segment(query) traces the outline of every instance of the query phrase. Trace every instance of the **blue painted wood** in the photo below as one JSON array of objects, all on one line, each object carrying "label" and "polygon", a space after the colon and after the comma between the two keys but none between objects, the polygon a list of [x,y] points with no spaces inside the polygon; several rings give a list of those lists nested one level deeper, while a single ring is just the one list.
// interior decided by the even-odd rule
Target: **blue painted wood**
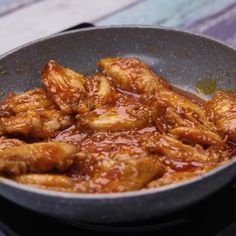
[{"label": "blue painted wood", "polygon": [[[224,41],[236,48],[236,0],[137,0],[137,2],[122,9],[117,9],[117,11],[111,12],[107,8],[107,14],[105,14],[101,17],[93,22],[97,25],[135,24],[145,24],[176,27],[182,29],[188,29],[195,32],[211,36]],[[12,14],[23,6],[26,6],[42,0],[0,0],[0,16],[4,16],[6,14]],[[74,25],[75,25],[81,22],[75,22]],[[70,4],[69,0],[66,4]]]},{"label": "blue painted wood", "polygon": [[128,24],[146,24],[176,27],[182,29],[189,29],[195,32],[205,34],[222,40],[231,45],[236,47],[236,10],[235,8],[236,0],[200,0],[196,1],[190,0],[168,0],[170,1],[162,0],[144,0],[131,7],[96,22],[99,25]]},{"label": "blue painted wood", "polygon": [[217,13],[195,22],[191,25],[189,27],[192,31],[211,36],[221,40],[236,48],[236,0],[235,2],[224,9]]},{"label": "blue painted wood", "polygon": [[209,15],[217,12],[229,5],[235,2],[235,0],[197,0],[147,0],[143,0],[137,4],[116,14],[114,14],[96,23],[103,25],[116,24],[150,24],[170,26],[179,26],[191,24],[193,22]]}]

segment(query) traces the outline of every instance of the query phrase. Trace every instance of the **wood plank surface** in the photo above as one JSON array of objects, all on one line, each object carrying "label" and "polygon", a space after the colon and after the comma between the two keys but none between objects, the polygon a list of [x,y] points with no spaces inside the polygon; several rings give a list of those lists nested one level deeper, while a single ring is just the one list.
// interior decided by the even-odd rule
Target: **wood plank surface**
[{"label": "wood plank surface", "polygon": [[29,41],[49,35],[53,34],[83,22],[90,22],[96,25],[140,24],[149,25],[168,26],[208,35],[221,40],[236,48],[236,0],[118,0],[101,0],[97,1],[91,0],[75,0],[71,1],[59,0],[0,0],[0,54]]}]

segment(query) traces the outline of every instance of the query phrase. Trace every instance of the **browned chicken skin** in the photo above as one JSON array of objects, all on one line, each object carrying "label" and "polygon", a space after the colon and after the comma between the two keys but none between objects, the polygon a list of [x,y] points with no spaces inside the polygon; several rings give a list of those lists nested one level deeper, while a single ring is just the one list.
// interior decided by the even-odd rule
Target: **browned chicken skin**
[{"label": "browned chicken skin", "polygon": [[58,106],[64,114],[70,114],[77,111],[79,104],[81,100],[85,94],[85,90],[84,86],[86,81],[83,75],[67,68],[62,67],[60,64],[52,60],[46,64],[46,65],[42,74],[41,79],[42,83],[44,84],[45,88],[49,95],[52,99]]},{"label": "browned chicken skin", "polygon": [[155,123],[156,127],[163,133],[167,133],[171,131],[171,129],[181,127],[195,127],[202,130],[203,129],[208,131],[212,133],[216,133],[216,128],[213,122],[210,121],[205,110],[199,104],[195,103],[183,96],[169,89],[165,89],[167,90],[162,90],[155,95],[157,100],[156,105],[157,113]]},{"label": "browned chicken skin", "polygon": [[88,192],[120,192],[136,190],[143,188],[146,184],[155,178],[161,177],[164,173],[164,168],[153,158],[149,157],[145,157],[138,159],[132,158],[126,157],[128,158],[119,158],[119,160],[109,161],[112,163],[107,164],[97,173],[93,177],[93,178],[87,181],[83,181],[78,184],[79,191]]},{"label": "browned chicken skin", "polygon": [[229,93],[220,91],[216,92],[212,100],[206,102],[186,92],[173,87],[153,71],[141,60],[134,58],[109,57],[100,59],[98,63],[100,72],[90,76],[86,76],[67,68],[52,60],[47,63],[42,73],[41,80],[45,89],[37,88],[18,94],[9,94],[0,104],[0,170],[0,174],[20,183],[58,191],[89,193],[101,193],[122,192],[157,187],[186,180],[202,174],[228,161],[236,152],[235,144],[236,140],[236,93]]},{"label": "browned chicken skin", "polygon": [[51,109],[55,108],[55,104],[48,98],[44,90],[40,88],[36,88],[26,92],[18,94],[12,93],[7,96],[0,104],[0,116],[3,117],[7,117],[31,110],[35,111],[39,110]]},{"label": "browned chicken skin", "polygon": [[0,130],[1,134],[5,134],[22,135],[27,137],[38,138],[48,138],[52,137],[56,134],[58,130],[67,128],[72,125],[72,121],[71,117],[62,115],[59,111],[55,110],[44,110],[46,111],[33,112],[35,111],[30,111],[22,113],[16,116],[6,117],[0,118]]},{"label": "browned chicken skin", "polygon": [[156,74],[144,63],[142,61],[135,58],[115,58],[110,57],[104,58],[99,60],[98,65],[99,67],[105,75],[111,76],[114,81],[115,86],[127,91],[135,92],[140,93],[149,93],[169,87],[168,83],[165,82],[161,77]]},{"label": "browned chicken skin", "polygon": [[52,138],[59,130],[64,129],[72,125],[72,118],[67,115],[63,115],[61,111],[58,110],[52,100],[49,99],[44,90],[37,88],[26,92],[18,94],[12,94],[2,101],[0,105],[0,135],[7,135],[9,134],[14,135],[22,135],[27,137],[40,138]]},{"label": "browned chicken skin", "polygon": [[216,166],[211,166],[209,167],[207,166],[203,168],[196,168],[195,170],[191,171],[181,171],[173,173],[166,172],[166,173],[162,178],[151,181],[146,187],[149,188],[159,187],[171,184],[175,184],[181,182],[181,181],[185,181],[194,177],[201,175],[207,171],[208,171],[214,167]]},{"label": "browned chicken skin", "polygon": [[182,142],[178,140],[173,137],[166,135],[154,135],[151,139],[147,141],[147,148],[150,152],[154,153],[158,153],[164,156],[166,156],[172,159],[177,160],[185,161],[206,162],[216,162],[220,161],[221,156],[220,155],[219,149],[213,150],[212,149],[206,150],[201,146],[199,145],[192,146],[185,144]]},{"label": "browned chicken skin", "polygon": [[23,144],[24,144],[26,143],[20,140],[11,138],[11,139],[5,137],[1,137],[0,140],[0,150],[8,149],[9,148],[15,146],[19,146]]},{"label": "browned chicken skin", "polygon": [[63,171],[70,167],[73,163],[75,158],[75,154],[77,153],[77,149],[74,145],[66,143],[60,142],[47,142],[43,143],[24,144],[17,146],[10,147],[4,150],[0,151],[0,173],[6,173],[12,175],[18,175],[28,173],[42,173],[50,171],[55,169]]},{"label": "browned chicken skin", "polygon": [[69,177],[64,175],[48,174],[22,174],[24,175],[16,176],[13,179],[18,182],[24,184],[31,185],[43,188],[59,191],[70,192],[77,192],[76,183],[73,179]]},{"label": "browned chicken skin", "polygon": [[[131,155],[128,151],[121,148],[120,153],[112,157],[108,158],[102,154],[92,153],[80,153],[77,157],[76,166],[70,170],[69,176],[60,176],[56,175],[54,184],[54,175],[49,175],[29,174],[14,178],[21,183],[40,186],[45,186],[52,189],[60,189],[73,192],[91,192],[89,193],[98,192],[102,193],[109,192],[120,192],[136,190],[143,187],[154,178],[160,178],[165,172],[163,165],[156,159],[150,156],[137,158],[135,154]],[[75,177],[75,173],[77,173],[77,168],[80,172],[80,176]]]},{"label": "browned chicken skin", "polygon": [[194,144],[201,144],[211,146],[211,145],[216,146],[224,146],[225,144],[225,140],[222,139],[217,133],[202,129],[189,127],[178,127],[174,129],[172,129],[171,133],[175,135],[178,138],[186,142]]},{"label": "browned chicken skin", "polygon": [[212,120],[215,124],[220,134],[223,136],[228,135],[229,139],[235,142],[236,140],[236,94],[232,92],[229,92],[217,91],[214,95],[213,97],[205,106],[209,113],[209,115]]}]

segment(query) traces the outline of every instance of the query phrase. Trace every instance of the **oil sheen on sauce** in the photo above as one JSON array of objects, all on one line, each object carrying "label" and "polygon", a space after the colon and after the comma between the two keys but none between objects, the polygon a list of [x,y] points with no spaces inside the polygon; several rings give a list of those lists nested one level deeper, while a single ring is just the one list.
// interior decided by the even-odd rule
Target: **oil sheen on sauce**
[{"label": "oil sheen on sauce", "polygon": [[[114,132],[106,132],[104,131],[96,132],[89,130],[81,130],[76,127],[76,124],[59,133],[54,139],[58,141],[63,141],[70,142],[78,146],[83,151],[90,153],[98,153],[108,158],[113,155],[121,153],[124,147],[128,149],[132,147],[132,151],[138,155],[146,152],[141,146],[142,140],[147,140],[153,135],[157,132],[156,127],[152,126],[137,130],[135,129],[126,131]],[[196,167],[202,166],[202,164],[197,162],[187,162],[176,160],[170,159],[166,157],[162,157],[152,154],[161,160],[163,164],[169,167],[171,172],[176,171],[190,171]],[[205,101],[197,96],[191,93],[175,87],[172,87],[175,92],[183,96],[200,105],[203,105]],[[137,94],[128,93],[121,90],[118,91],[133,99],[137,99]]]}]

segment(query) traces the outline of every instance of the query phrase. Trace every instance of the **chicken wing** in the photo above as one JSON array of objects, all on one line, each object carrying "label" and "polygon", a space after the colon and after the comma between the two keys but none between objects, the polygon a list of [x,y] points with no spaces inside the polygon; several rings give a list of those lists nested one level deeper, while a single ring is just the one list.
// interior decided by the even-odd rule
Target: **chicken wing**
[{"label": "chicken wing", "polygon": [[110,57],[106,58],[99,59],[98,65],[104,74],[112,77],[115,86],[128,91],[140,93],[149,93],[169,87],[168,83],[165,82],[161,77],[157,75],[150,69],[148,65],[141,61],[135,58],[129,58]]},{"label": "chicken wing", "polygon": [[215,165],[210,165],[212,166],[209,166],[201,168],[196,168],[195,170],[189,171],[181,171],[173,173],[167,172],[160,178],[156,180],[151,181],[146,187],[147,188],[151,188],[164,186],[166,185],[179,183],[179,182],[188,180],[194,177],[196,177],[203,174],[204,173],[215,167]]},{"label": "chicken wing", "polygon": [[84,86],[86,81],[83,75],[67,68],[62,67],[57,61],[50,60],[46,65],[42,74],[41,80],[45,87],[47,92],[50,96],[52,100],[56,103],[62,112],[67,115],[77,111],[78,107],[82,101],[83,104],[83,98],[86,94]]},{"label": "chicken wing", "polygon": [[19,113],[26,112],[30,110],[38,111],[46,109],[50,109],[55,108],[55,106],[52,101],[49,98],[48,99],[44,90],[39,88],[35,88],[35,89],[27,91],[27,92],[16,94],[12,93],[5,98],[0,104],[0,117],[7,117],[18,114]]},{"label": "chicken wing", "polygon": [[72,119],[70,116],[66,116],[62,115],[60,111],[54,110],[43,110],[38,112],[30,111],[19,114],[16,116],[4,117],[0,118],[0,131],[1,135],[10,134],[18,135],[22,135],[27,137],[38,138],[51,138],[55,135],[57,131],[61,129],[66,128],[72,124]]},{"label": "chicken wing", "polygon": [[85,86],[88,94],[87,98],[87,102],[89,105],[90,110],[92,110],[100,107],[106,105],[111,106],[109,105],[114,105],[116,101],[116,94],[117,96],[115,89],[109,82],[107,77],[102,74],[97,74],[95,75],[90,77],[86,80],[86,84]]},{"label": "chicken wing", "polygon": [[99,61],[98,65],[106,75],[111,76],[114,81],[115,86],[119,87],[125,90],[141,93],[154,93],[156,97],[154,102],[147,98],[145,103],[153,106],[156,105],[157,112],[154,114],[157,128],[162,132],[167,133],[170,129],[182,126],[196,127],[200,126],[208,130],[217,131],[213,123],[209,121],[205,111],[202,107],[179,94],[171,90],[170,85],[152,71],[150,69],[146,64],[134,58],[104,58]]},{"label": "chicken wing", "polygon": [[44,173],[55,169],[63,171],[69,167],[73,164],[75,155],[78,150],[74,145],[62,142],[44,142],[46,143],[23,144],[24,145],[10,147],[4,150],[0,151],[0,172],[5,173],[11,175],[17,175],[29,173]]},{"label": "chicken wing", "polygon": [[212,99],[205,105],[205,107],[208,112],[209,116],[215,124],[218,130],[224,137],[226,134],[231,141],[236,141],[236,93],[217,91],[214,95]]},{"label": "chicken wing", "polygon": [[[15,180],[21,183],[29,184],[60,191],[81,192],[120,192],[139,189],[146,185],[151,180],[160,178],[165,172],[165,167],[160,163],[156,157],[147,156],[150,155],[139,147],[129,146],[123,144],[114,146],[116,150],[109,152],[109,155],[105,154],[104,149],[100,148],[99,147],[100,153],[96,147],[89,152],[86,151],[77,153],[74,163],[65,174],[67,176],[47,174],[48,175],[31,174],[15,177]],[[104,148],[109,148],[105,146]]]},{"label": "chicken wing", "polygon": [[157,134],[149,139],[147,142],[146,146],[147,150],[148,150],[153,153],[157,153],[175,160],[188,161],[193,161],[206,163],[207,162],[216,162],[220,161],[221,157],[221,153],[220,150],[214,149],[210,149],[206,150],[201,147],[203,146],[198,145],[192,146],[185,144],[179,140],[178,140],[173,137],[167,135],[163,135]]},{"label": "chicken wing", "polygon": [[11,138],[11,139],[4,137],[0,137],[0,150],[2,150],[6,149],[10,147],[17,146],[24,144],[24,142],[18,139],[15,139]]},{"label": "chicken wing", "polygon": [[71,178],[64,175],[48,174],[26,174],[24,175],[16,176],[13,178],[16,182],[29,185],[37,186],[37,187],[49,189],[57,191],[70,192],[78,192],[78,191],[76,187],[76,182]]},{"label": "chicken wing", "polygon": [[108,167],[107,167],[105,171],[102,171],[95,175],[91,180],[87,181],[83,181],[77,185],[80,189],[80,191],[89,192],[118,192],[131,191],[135,190],[140,189],[146,185],[150,181],[155,178],[162,176],[164,173],[163,169],[154,158],[148,157],[136,159],[127,158],[123,160],[118,161],[114,161],[114,163]]},{"label": "chicken wing", "polygon": [[129,159],[123,160],[120,162],[115,162],[101,172],[97,173],[92,179],[88,180],[84,180],[80,181],[69,177],[61,175],[45,174],[30,174],[13,177],[17,182],[30,185],[34,185],[40,187],[54,190],[58,191],[77,192],[88,192],[92,193],[94,192],[98,193],[119,192],[130,191],[139,189],[143,187],[151,180],[158,177],[162,176],[164,173],[163,169],[155,162],[155,159],[147,157],[135,160]]},{"label": "chicken wing", "polygon": [[179,139],[180,139],[191,144],[200,144],[209,146],[213,145],[214,146],[219,146],[223,147],[225,144],[225,140],[222,139],[217,133],[211,132],[211,131],[198,128],[186,127],[179,127],[174,129],[170,132],[173,134]]},{"label": "chicken wing", "polygon": [[156,116],[156,126],[160,132],[165,133],[169,132],[170,130],[174,128],[187,126],[188,127],[195,127],[211,131],[215,133],[216,132],[216,128],[213,122],[210,122],[205,110],[200,106],[181,95],[171,90],[166,89],[156,93],[156,107],[157,111]]},{"label": "chicken wing", "polygon": [[108,108],[102,108],[96,109],[90,113],[86,113],[77,117],[79,121],[79,126],[82,127],[100,131],[119,131],[137,128],[142,128],[148,124],[152,123],[152,119],[151,110],[149,107],[145,107],[143,106],[137,107],[134,105],[132,106],[119,106]]}]

